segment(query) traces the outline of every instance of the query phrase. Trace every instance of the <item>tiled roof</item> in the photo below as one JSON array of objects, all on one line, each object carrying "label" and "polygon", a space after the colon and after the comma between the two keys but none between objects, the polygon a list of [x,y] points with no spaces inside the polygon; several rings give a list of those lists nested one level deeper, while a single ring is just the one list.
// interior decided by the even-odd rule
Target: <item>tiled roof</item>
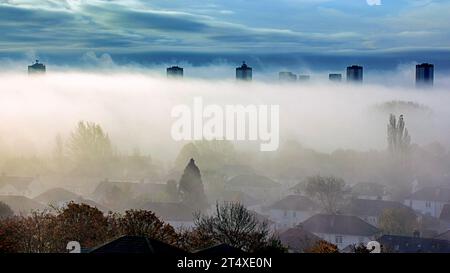
[{"label": "tiled roof", "polygon": [[281,242],[285,245],[291,250],[298,252],[302,252],[311,247],[315,245],[321,238],[306,230],[301,226],[291,228],[279,234],[279,238]]},{"label": "tiled roof", "polygon": [[408,207],[401,203],[393,201],[376,200],[360,199],[352,199],[348,205],[343,210],[345,214],[359,216],[380,216],[384,210],[389,209],[403,209],[413,211],[412,209]]},{"label": "tiled roof", "polygon": [[234,247],[227,244],[220,244],[215,246],[214,246],[200,250],[195,252],[196,254],[207,255],[219,256],[222,255],[229,255],[236,256],[244,254],[245,252],[240,249]]},{"label": "tiled roof", "polygon": [[345,235],[366,236],[371,236],[376,234],[380,231],[377,228],[367,223],[359,218],[355,216],[339,215],[317,214],[302,222],[301,225],[305,229],[311,232],[316,233],[339,234]]},{"label": "tiled roof", "polygon": [[446,221],[450,221],[450,204],[445,204],[443,207],[443,208],[439,217],[440,220]]},{"label": "tiled roof", "polygon": [[413,237],[401,236],[387,235],[383,235],[377,240],[387,252],[412,253],[450,253],[450,242],[445,240],[427,238]]},{"label": "tiled roof", "polygon": [[267,208],[272,209],[287,210],[304,211],[308,211],[318,209],[318,205],[313,201],[309,198],[304,196],[298,195],[290,195],[274,203],[270,206]]},{"label": "tiled roof", "polygon": [[237,187],[243,186],[244,187],[252,187],[271,188],[280,186],[278,183],[267,177],[258,175],[249,174],[245,174],[243,175],[239,175],[234,177],[229,180],[228,179],[227,185],[229,185]]},{"label": "tiled roof", "polygon": [[425,187],[415,192],[409,197],[406,199],[416,200],[433,201],[446,202],[450,202],[450,188],[442,187]]},{"label": "tiled roof", "polygon": [[101,253],[142,253],[153,254],[176,255],[184,255],[187,253],[180,249],[160,241],[141,236],[123,236],[96,248],[95,248],[89,252],[98,254]]}]

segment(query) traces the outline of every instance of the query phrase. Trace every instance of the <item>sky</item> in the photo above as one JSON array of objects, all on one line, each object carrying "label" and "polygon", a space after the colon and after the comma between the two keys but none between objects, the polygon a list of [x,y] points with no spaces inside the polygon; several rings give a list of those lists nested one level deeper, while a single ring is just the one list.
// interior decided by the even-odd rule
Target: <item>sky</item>
[{"label": "sky", "polygon": [[446,0],[242,0],[57,0],[0,0],[0,58],[5,62],[9,60],[40,58],[47,62],[62,64],[99,63],[104,65],[113,62],[121,64],[130,63],[180,62],[185,61],[198,65],[213,61],[217,62],[222,60],[235,62],[247,58],[265,63],[293,63],[304,62],[317,66],[342,65],[346,62],[366,62],[381,68],[387,61],[378,59],[383,56],[398,65],[407,62],[433,61],[448,69],[450,65],[442,56],[450,56],[450,1]]}]

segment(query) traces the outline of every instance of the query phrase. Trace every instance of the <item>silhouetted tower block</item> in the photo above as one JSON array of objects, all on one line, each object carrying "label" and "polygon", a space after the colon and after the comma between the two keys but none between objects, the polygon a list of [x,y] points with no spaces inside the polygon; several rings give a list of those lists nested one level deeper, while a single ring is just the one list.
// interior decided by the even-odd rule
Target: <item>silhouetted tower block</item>
[{"label": "silhouetted tower block", "polygon": [[242,65],[242,66],[236,68],[236,78],[237,80],[250,81],[252,80],[252,68],[248,66],[244,61]]},{"label": "silhouetted tower block", "polygon": [[310,80],[310,75],[299,75],[298,77],[298,81],[301,82],[309,82]]},{"label": "silhouetted tower block", "polygon": [[297,75],[291,72],[287,71],[282,71],[284,72],[279,72],[279,78],[280,82],[293,82],[297,81]]},{"label": "silhouetted tower block", "polygon": [[44,74],[46,71],[46,66],[44,64],[40,63],[39,64],[39,60],[35,60],[37,61],[32,65],[29,65],[28,68],[28,74]]},{"label": "silhouetted tower block", "polygon": [[434,82],[434,64],[423,63],[421,64],[416,65],[416,86],[421,87],[428,87],[433,86]]},{"label": "silhouetted tower block", "polygon": [[347,68],[347,82],[362,83],[363,81],[363,66],[353,65],[348,67]]},{"label": "silhouetted tower block", "polygon": [[333,74],[329,74],[329,80],[333,82],[341,82],[342,80],[342,74],[341,74],[331,73]]},{"label": "silhouetted tower block", "polygon": [[167,77],[172,78],[183,78],[184,71],[183,68],[182,68],[178,66],[173,66],[168,68],[167,69]]}]

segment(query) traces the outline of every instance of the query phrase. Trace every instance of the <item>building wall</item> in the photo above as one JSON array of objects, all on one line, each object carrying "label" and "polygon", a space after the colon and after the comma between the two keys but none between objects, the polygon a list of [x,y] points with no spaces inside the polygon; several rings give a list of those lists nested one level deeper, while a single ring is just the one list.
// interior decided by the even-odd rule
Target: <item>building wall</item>
[{"label": "building wall", "polygon": [[278,229],[295,227],[297,225],[306,220],[315,214],[314,212],[310,211],[303,211],[287,210],[271,209],[269,212],[269,218],[270,220],[275,222],[276,224],[275,225]]},{"label": "building wall", "polygon": [[414,210],[419,212],[423,214],[428,214],[434,217],[439,217],[443,207],[446,203],[442,202],[431,201],[421,200],[411,200],[407,199],[404,203],[405,205],[410,207]]},{"label": "building wall", "polygon": [[372,241],[372,238],[364,236],[349,235],[339,234],[317,233],[313,233],[316,235],[326,241],[330,243],[334,244],[341,250],[350,245],[356,244],[356,245],[361,243],[366,244],[370,241]]}]

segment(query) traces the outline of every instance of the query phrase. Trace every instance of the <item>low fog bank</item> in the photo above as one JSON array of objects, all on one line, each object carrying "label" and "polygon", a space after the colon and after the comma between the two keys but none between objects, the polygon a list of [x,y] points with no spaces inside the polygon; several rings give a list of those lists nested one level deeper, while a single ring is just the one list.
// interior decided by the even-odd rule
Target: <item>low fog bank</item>
[{"label": "low fog bank", "polygon": [[[450,110],[448,106],[450,94],[446,88],[434,88],[429,90],[368,84],[360,85],[332,84],[327,81],[289,84],[259,82],[243,83],[232,80],[198,80],[192,79],[170,80],[165,77],[140,73],[49,73],[44,76],[31,77],[21,74],[1,74],[0,111],[0,167],[3,175],[41,177],[25,194],[32,197],[53,187],[64,187],[89,197],[103,179],[114,181],[141,181],[164,184],[170,179],[178,180],[190,157],[195,157],[204,178],[205,186],[211,200],[221,196],[225,181],[235,175],[249,172],[267,176],[288,187],[311,175],[321,174],[342,177],[349,183],[366,182],[395,183],[399,180],[411,183],[414,179],[425,176],[440,180],[447,176],[450,170],[447,150],[450,145]],[[280,105],[280,147],[275,152],[260,152],[260,141],[236,141],[221,143],[198,143],[190,147],[190,141],[174,141],[171,135],[171,128],[176,119],[171,116],[172,107],[182,104],[192,107],[194,98],[202,97],[204,105]],[[72,135],[80,121],[95,122],[107,134],[112,148],[108,156],[92,164],[69,153]],[[413,163],[406,169],[397,169],[397,165],[389,165],[387,149],[387,125],[390,114],[403,115],[413,144]],[[157,200],[165,200],[163,196],[156,195]]]},{"label": "low fog bank", "polygon": [[398,115],[404,114],[413,142],[422,145],[437,141],[448,147],[450,143],[449,103],[450,95],[447,88],[435,88],[431,90],[418,90],[410,88],[392,88],[379,85],[354,86],[345,84],[309,83],[284,84],[255,82],[247,84],[238,83],[233,80],[225,81],[191,80],[168,80],[164,77],[150,76],[143,74],[101,74],[61,73],[46,75],[42,77],[30,77],[22,75],[1,75],[2,89],[0,96],[0,121],[2,151],[24,155],[41,155],[50,152],[56,135],[67,136],[79,120],[99,123],[109,135],[120,153],[130,153],[136,148],[162,160],[173,160],[179,149],[185,143],[173,141],[169,131],[175,119],[170,116],[174,105],[185,104],[192,107],[194,97],[202,97],[205,106],[209,104],[226,105],[280,105],[280,141],[295,139],[307,147],[325,152],[341,149],[365,150],[386,148],[386,124],[390,113]]}]

